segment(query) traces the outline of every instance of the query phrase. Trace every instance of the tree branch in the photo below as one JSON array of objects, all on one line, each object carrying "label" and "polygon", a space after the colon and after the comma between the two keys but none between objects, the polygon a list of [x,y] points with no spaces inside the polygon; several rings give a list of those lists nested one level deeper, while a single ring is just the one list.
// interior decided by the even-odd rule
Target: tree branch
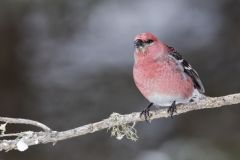
[{"label": "tree branch", "polygon": [[[110,129],[112,134],[116,136],[119,140],[125,136],[130,139],[135,140],[138,138],[136,134],[136,130],[134,129],[134,125],[128,125],[130,124],[134,124],[137,122],[144,121],[144,118],[140,118],[140,112],[134,112],[134,113],[122,115],[114,113],[108,118],[98,122],[88,124],[83,126],[68,130],[59,132],[57,131],[53,131],[49,128],[41,123],[30,120],[24,120],[24,124],[29,124],[34,125],[41,128],[45,131],[37,132],[29,131],[17,133],[3,134],[0,137],[16,137],[15,139],[7,140],[6,139],[0,140],[0,151],[7,151],[15,149],[22,151],[26,150],[30,146],[40,144],[50,143],[51,142],[55,144],[58,140],[59,141],[79,136],[91,133],[105,129]],[[225,96],[219,97],[207,97],[197,102],[181,105],[177,105],[177,113],[173,116],[182,114],[190,111],[211,108],[215,108],[230,105],[236,104],[240,103],[240,93],[236,93],[238,94],[233,94]],[[165,117],[165,118],[171,116],[167,113],[167,109],[159,109],[161,110],[151,111],[150,114],[151,115],[150,120],[157,119]],[[12,123],[19,122],[18,119],[10,118],[10,119],[1,117],[0,120],[8,123]]]},{"label": "tree branch", "polygon": [[0,117],[0,122],[10,123],[15,124],[21,124],[32,125],[40,128],[44,130],[45,131],[50,131],[51,129],[47,126],[39,122],[33,120],[18,118],[12,118],[4,117]]}]

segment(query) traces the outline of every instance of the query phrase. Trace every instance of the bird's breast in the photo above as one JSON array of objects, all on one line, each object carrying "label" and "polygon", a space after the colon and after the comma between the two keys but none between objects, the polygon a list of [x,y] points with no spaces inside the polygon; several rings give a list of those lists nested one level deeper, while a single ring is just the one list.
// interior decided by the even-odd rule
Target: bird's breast
[{"label": "bird's breast", "polygon": [[193,89],[193,84],[190,78],[185,76],[183,72],[177,68],[175,63],[169,60],[165,60],[163,61],[157,62],[141,63],[137,63],[134,65],[133,74],[136,85],[142,94],[148,99],[154,94],[177,97],[181,96],[182,97],[189,97],[192,95]]}]

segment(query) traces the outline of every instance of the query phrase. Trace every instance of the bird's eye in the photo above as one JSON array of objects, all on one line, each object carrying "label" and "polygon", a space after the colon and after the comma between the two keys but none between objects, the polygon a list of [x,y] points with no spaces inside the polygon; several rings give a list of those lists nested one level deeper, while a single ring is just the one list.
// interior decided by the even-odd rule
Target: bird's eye
[{"label": "bird's eye", "polygon": [[153,40],[149,39],[145,42],[148,44],[154,43],[153,42]]}]

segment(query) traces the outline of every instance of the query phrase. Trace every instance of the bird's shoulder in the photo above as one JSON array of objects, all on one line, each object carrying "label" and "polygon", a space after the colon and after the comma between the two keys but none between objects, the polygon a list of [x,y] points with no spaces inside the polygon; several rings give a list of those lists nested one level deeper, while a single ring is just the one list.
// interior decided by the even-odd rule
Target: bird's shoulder
[{"label": "bird's shoulder", "polygon": [[192,80],[194,84],[194,86],[200,93],[204,93],[205,91],[204,87],[197,72],[196,71],[182,56],[179,52],[172,47],[170,46],[166,46],[168,47],[169,57],[173,59],[178,65],[180,65],[181,68],[183,68],[184,73],[189,76]]}]

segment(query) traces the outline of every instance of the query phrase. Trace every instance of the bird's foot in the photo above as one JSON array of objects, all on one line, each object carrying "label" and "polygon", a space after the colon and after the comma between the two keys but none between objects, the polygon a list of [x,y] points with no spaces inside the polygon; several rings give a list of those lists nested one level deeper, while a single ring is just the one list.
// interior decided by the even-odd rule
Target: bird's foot
[{"label": "bird's foot", "polygon": [[172,119],[173,117],[174,111],[176,113],[177,112],[175,100],[170,107],[169,107],[167,111],[170,115]]},{"label": "bird's foot", "polygon": [[151,103],[140,113],[140,117],[144,116],[146,122],[151,122],[149,121],[150,119],[150,112],[149,114],[150,110],[150,109],[153,105],[153,103]]}]

